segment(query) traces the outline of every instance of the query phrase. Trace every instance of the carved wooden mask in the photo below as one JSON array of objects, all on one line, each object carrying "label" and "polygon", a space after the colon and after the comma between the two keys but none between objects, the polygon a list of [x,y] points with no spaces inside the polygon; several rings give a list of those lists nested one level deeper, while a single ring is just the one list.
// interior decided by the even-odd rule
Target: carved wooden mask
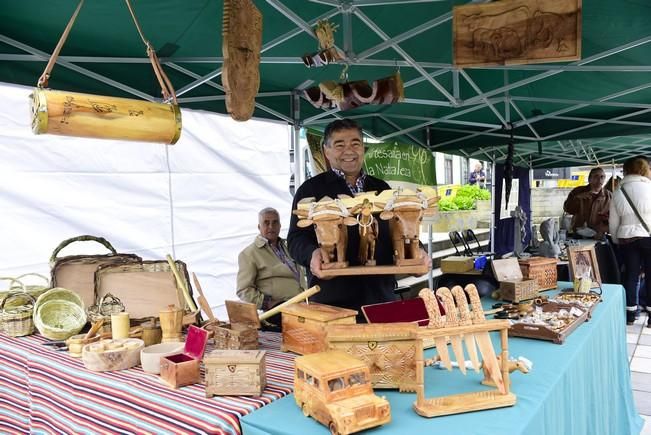
[{"label": "carved wooden mask", "polygon": [[224,60],[222,74],[222,83],[226,92],[226,109],[233,119],[240,121],[245,121],[251,118],[255,105],[255,97],[259,89],[260,79],[259,67],[262,42],[262,16],[251,0],[225,0],[223,12],[223,35],[222,48]]}]

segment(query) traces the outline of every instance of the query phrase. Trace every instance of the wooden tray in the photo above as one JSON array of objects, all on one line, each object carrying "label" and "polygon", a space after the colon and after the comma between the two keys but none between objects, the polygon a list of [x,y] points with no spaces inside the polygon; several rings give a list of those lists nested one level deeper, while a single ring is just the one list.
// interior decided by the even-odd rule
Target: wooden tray
[{"label": "wooden tray", "polygon": [[[595,293],[562,292],[552,298],[560,302],[559,303],[577,306],[579,309],[588,309],[588,316],[586,320],[587,322],[592,317],[592,313],[596,308],[597,306],[602,300],[601,296]],[[558,298],[563,296],[571,298],[579,298],[588,297],[596,299],[596,302],[589,307],[585,307],[578,303],[571,300],[567,300],[559,299]]]},{"label": "wooden tray", "polygon": [[[568,335],[572,333],[577,327],[587,320],[588,314],[588,310],[582,310],[583,314],[578,317],[561,331],[557,332],[543,325],[532,324],[517,322],[512,324],[508,331],[509,336],[529,338],[552,341],[557,344],[563,344]],[[558,311],[564,309],[569,310],[573,308],[580,309],[574,305],[564,304],[559,304],[550,302],[542,306],[543,312]]]},{"label": "wooden tray", "polygon": [[359,275],[375,275],[396,274],[423,275],[429,272],[429,269],[427,265],[409,265],[405,266],[387,265],[381,266],[354,266],[342,268],[326,269],[321,269],[322,276],[329,277]]},{"label": "wooden tray", "polygon": [[[100,267],[95,274],[95,286],[97,298],[101,298],[105,293],[110,293],[120,299],[132,319],[139,319],[159,316],[159,312],[171,305],[182,306],[186,311],[190,309],[177,286],[175,278],[169,264],[164,261],[145,261],[137,263],[118,265],[105,265]],[[188,290],[192,293],[187,270],[185,263],[176,260],[176,265],[182,278],[186,281]]]}]

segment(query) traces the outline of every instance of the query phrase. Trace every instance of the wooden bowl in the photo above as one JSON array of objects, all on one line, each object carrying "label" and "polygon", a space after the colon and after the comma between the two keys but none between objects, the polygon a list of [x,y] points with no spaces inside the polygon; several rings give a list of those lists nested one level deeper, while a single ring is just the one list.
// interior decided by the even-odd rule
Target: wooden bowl
[{"label": "wooden bowl", "polygon": [[87,339],[84,338],[86,334],[77,334],[67,339],[66,343],[68,347],[68,351],[70,356],[76,358],[80,358],[82,355],[82,350],[85,345],[99,341],[101,337],[99,334]]},{"label": "wooden bowl", "polygon": [[128,369],[137,365],[140,363],[140,352],[144,346],[143,340],[132,338],[127,339],[109,340],[103,340],[98,342],[85,345],[82,350],[82,359],[85,367],[92,371],[111,371]]},{"label": "wooden bowl", "polygon": [[143,348],[140,357],[143,371],[154,374],[160,374],[160,358],[166,356],[181,353],[183,352],[185,344],[184,342],[164,342],[166,343],[157,344]]}]

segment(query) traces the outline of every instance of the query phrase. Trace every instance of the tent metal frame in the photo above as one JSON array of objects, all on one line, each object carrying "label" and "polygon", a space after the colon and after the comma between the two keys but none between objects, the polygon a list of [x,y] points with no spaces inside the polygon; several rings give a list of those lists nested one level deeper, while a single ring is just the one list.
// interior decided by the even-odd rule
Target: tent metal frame
[{"label": "tent metal frame", "polygon": [[[456,109],[452,114],[439,117],[422,117],[385,113],[365,113],[351,118],[376,118],[396,130],[377,139],[382,140],[403,137],[436,151],[481,135],[508,138],[510,128],[526,127],[530,134],[517,134],[515,139],[529,144],[518,144],[519,159],[530,165],[543,164],[551,160],[561,158],[576,164],[605,163],[617,156],[636,155],[631,145],[651,142],[644,137],[628,138],[629,142],[617,144],[618,137],[603,139],[557,140],[557,138],[607,124],[651,128],[651,123],[628,120],[651,111],[651,104],[627,103],[616,99],[650,88],[651,82],[621,90],[615,93],[587,100],[516,96],[509,95],[514,89],[564,73],[599,72],[636,73],[651,72],[651,65],[589,65],[595,62],[651,42],[651,34],[566,65],[515,65],[460,69],[451,64],[417,61],[400,44],[452,20],[452,12],[438,16],[397,35],[389,35],[363,11],[376,6],[435,2],[440,0],[308,0],[333,8],[307,22],[280,0],[264,0],[296,26],[263,45],[261,62],[271,64],[301,64],[301,58],[263,56],[266,52],[304,33],[316,39],[312,27],[319,21],[341,15],[342,23],[343,47],[337,47],[345,56],[344,64],[360,66],[386,66],[414,69],[420,76],[405,83],[405,89],[423,82],[430,83],[435,99],[406,98],[402,104],[443,106]],[[324,110],[317,115],[303,117],[300,110],[302,91],[314,83],[309,80],[283,92],[259,92],[256,107],[295,127],[295,142],[300,127],[321,125],[341,117],[336,109]],[[192,81],[176,91],[180,103],[221,100],[225,95],[182,96],[201,86],[207,86],[224,93],[223,86],[212,80],[221,75],[221,66],[204,75],[197,74],[180,65],[197,63],[222,65],[223,57],[193,57],[163,58],[160,63],[189,77]],[[147,58],[60,56],[57,61],[59,65],[145,100],[159,101],[153,96],[78,65],[88,63],[133,64],[150,62]],[[46,62],[50,54],[0,34],[0,42],[21,50],[27,54],[0,53],[0,61]],[[380,38],[381,42],[359,53],[354,52],[352,33],[353,17]],[[503,70],[504,84],[491,89],[481,89],[472,78],[474,69]],[[580,109],[593,106],[616,107],[631,112],[606,119],[599,119],[571,114]],[[536,131],[536,123],[547,119],[579,122],[583,125],[543,136]],[[438,130],[462,133],[459,138],[425,144],[416,132],[430,128],[436,124]],[[519,106],[521,102],[550,103],[567,106],[549,113],[526,116]],[[468,152],[459,149],[455,152],[466,157],[490,157],[497,151],[497,159],[501,160],[498,146],[487,146]],[[264,99],[287,96],[290,117],[264,104]],[[462,118],[466,114],[485,109],[491,110],[495,122],[475,122]],[[539,73],[525,79],[509,82],[509,71],[537,71]],[[372,57],[391,49],[400,59],[390,60]],[[472,95],[460,96],[460,86],[462,80],[474,90]],[[436,78],[451,73],[451,89],[445,86]],[[396,120],[408,120],[416,122],[413,126],[400,128]],[[593,146],[597,144],[612,144],[613,148],[596,152]],[[543,142],[546,146],[542,154],[535,144]],[[498,110],[497,104],[504,106],[504,111]]]}]

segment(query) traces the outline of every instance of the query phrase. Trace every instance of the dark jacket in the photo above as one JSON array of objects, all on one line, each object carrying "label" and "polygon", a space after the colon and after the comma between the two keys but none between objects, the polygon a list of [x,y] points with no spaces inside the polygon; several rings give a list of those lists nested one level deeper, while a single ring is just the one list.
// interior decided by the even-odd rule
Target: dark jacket
[{"label": "dark jacket", "polygon": [[[313,251],[319,247],[313,227],[301,228],[297,227],[298,217],[292,213],[287,239],[290,254],[297,262],[307,268],[309,286],[317,285],[321,286],[321,291],[312,297],[313,301],[340,307],[358,310],[364,305],[395,300],[394,290],[396,283],[394,275],[371,275],[338,277],[327,280],[321,280],[309,273],[309,266]],[[331,171],[327,171],[304,182],[295,194],[292,210],[296,210],[298,201],[304,198],[314,197],[316,202],[325,196],[336,198],[338,194],[351,194],[346,182]],[[387,221],[379,220],[379,235],[376,245],[376,257],[377,265],[393,265],[393,250]],[[357,226],[348,227],[348,242],[346,256],[350,266],[358,266],[359,232]],[[366,175],[364,190],[380,192],[391,188],[385,181]],[[361,312],[357,319],[361,319]]]}]

